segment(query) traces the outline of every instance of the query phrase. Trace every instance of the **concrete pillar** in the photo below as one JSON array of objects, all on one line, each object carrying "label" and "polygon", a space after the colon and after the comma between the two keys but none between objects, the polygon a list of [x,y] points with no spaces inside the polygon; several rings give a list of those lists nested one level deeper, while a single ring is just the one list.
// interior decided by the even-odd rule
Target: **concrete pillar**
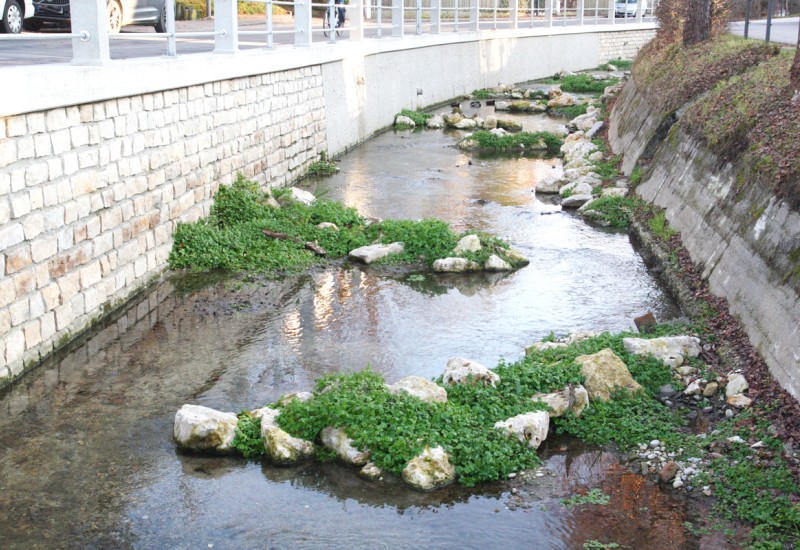
[{"label": "concrete pillar", "polygon": [[312,34],[311,30],[312,24],[312,13],[310,4],[310,0],[303,0],[294,4],[294,16],[295,26],[294,45],[297,47],[306,47],[310,45],[312,41]]},{"label": "concrete pillar", "polygon": [[362,41],[364,38],[364,20],[365,18],[364,11],[359,5],[357,9],[349,10],[350,14],[349,37],[350,41]]},{"label": "concrete pillar", "polygon": [[86,0],[71,3],[71,25],[73,33],[86,33],[81,37],[72,39],[73,56],[71,64],[80,65],[101,65],[110,61],[110,56],[108,30],[108,20],[106,0]]},{"label": "concrete pillar", "polygon": [[175,32],[175,19],[176,9],[175,0],[167,0],[166,5],[166,30],[168,37],[167,42],[168,46],[167,51],[167,55],[173,57],[177,55],[177,50]]},{"label": "concrete pillar", "polygon": [[545,0],[545,4],[544,8],[545,12],[544,16],[545,26],[548,27],[552,27],[553,23],[553,0]]},{"label": "concrete pillar", "polygon": [[579,25],[582,26],[584,25],[585,0],[577,0],[577,20]]},{"label": "concrete pillar", "polygon": [[431,0],[431,34],[440,34],[441,30],[441,0]]},{"label": "concrete pillar", "polygon": [[479,31],[479,0],[469,0],[469,19],[468,30],[473,31]]},{"label": "concrete pillar", "polygon": [[614,24],[615,22],[615,0],[606,0],[606,2],[608,6],[608,23],[610,24]]},{"label": "concrete pillar", "polygon": [[237,0],[215,0],[214,18],[215,32],[220,33],[215,36],[215,46],[214,53],[221,54],[235,54],[238,50],[238,4]]},{"label": "concrete pillar", "polygon": [[519,16],[518,12],[519,6],[519,0],[509,0],[509,5],[511,25],[511,29],[517,29],[519,26]]},{"label": "concrete pillar", "polygon": [[392,0],[392,37],[400,37],[404,36],[404,0]]}]

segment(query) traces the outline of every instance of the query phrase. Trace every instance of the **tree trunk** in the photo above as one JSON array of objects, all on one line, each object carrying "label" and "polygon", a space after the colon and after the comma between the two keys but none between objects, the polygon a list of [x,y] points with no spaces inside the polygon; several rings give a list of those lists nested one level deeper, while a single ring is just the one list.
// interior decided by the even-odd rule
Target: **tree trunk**
[{"label": "tree trunk", "polygon": [[711,20],[710,16],[711,6],[711,0],[694,0],[686,3],[686,21],[684,29],[683,41],[685,46],[697,44],[709,38]]},{"label": "tree trunk", "polygon": [[800,91],[800,45],[796,50],[792,66],[790,72],[790,77],[791,89],[795,96],[795,98]]}]

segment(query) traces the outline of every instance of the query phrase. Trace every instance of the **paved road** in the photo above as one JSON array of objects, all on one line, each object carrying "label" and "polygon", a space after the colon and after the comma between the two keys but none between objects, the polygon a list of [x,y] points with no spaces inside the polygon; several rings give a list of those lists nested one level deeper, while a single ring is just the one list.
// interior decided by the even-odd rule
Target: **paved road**
[{"label": "paved road", "polygon": [[[770,40],[774,42],[789,44],[797,44],[798,38],[798,28],[800,25],[800,17],[790,17],[788,18],[773,19],[770,34]],[[748,36],[757,39],[765,39],[766,31],[766,20],[751,21]],[[731,24],[731,32],[740,36],[744,35],[744,22],[736,22]]]}]

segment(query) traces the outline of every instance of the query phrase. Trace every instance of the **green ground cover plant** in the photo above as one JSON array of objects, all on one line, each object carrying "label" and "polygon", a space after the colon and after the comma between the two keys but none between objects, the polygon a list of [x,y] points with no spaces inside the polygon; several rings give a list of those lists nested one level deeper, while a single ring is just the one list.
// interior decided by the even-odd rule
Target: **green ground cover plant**
[{"label": "green ground cover plant", "polygon": [[576,494],[569,498],[562,499],[562,504],[568,508],[569,508],[586,504],[603,505],[607,505],[610,501],[610,496],[606,494],[600,489],[592,489],[585,494]]},{"label": "green ground cover plant", "polygon": [[585,103],[580,104],[553,108],[548,111],[550,115],[561,116],[570,119],[577,117],[586,113],[589,106],[589,104]]},{"label": "green ground cover plant", "polygon": [[599,80],[595,80],[591,75],[585,74],[571,75],[560,78],[560,86],[563,92],[578,93],[602,94],[606,87],[619,83],[619,79],[614,78]]},{"label": "green ground cover plant", "polygon": [[[354,209],[332,201],[318,199],[310,206],[287,200],[282,207],[271,206],[270,194],[260,190],[257,184],[240,177],[230,186],[222,186],[217,192],[209,217],[194,223],[178,224],[169,261],[172,269],[189,269],[200,271],[219,269],[248,272],[296,271],[326,260],[306,249],[304,242],[315,242],[327,252],[326,258],[333,259],[344,257],[353,249],[379,241],[386,244],[399,241],[405,243],[404,253],[390,257],[389,261],[403,263],[421,262],[430,265],[434,260],[450,256],[461,235],[455,234],[446,223],[440,220],[391,220],[370,224]],[[508,244],[485,233],[479,233],[485,250],[472,256],[480,258],[493,252],[501,255]],[[264,229],[294,237],[298,242],[268,238],[262,233]],[[339,230],[317,228],[321,222],[335,223]],[[274,192],[279,196],[286,194],[286,189]]]},{"label": "green ground cover plant", "polygon": [[521,132],[499,136],[484,130],[480,130],[473,133],[469,138],[477,143],[480,150],[504,151],[526,149],[533,150],[540,149],[544,149],[550,154],[555,155],[559,154],[563,141],[560,137],[548,132]]},{"label": "green ground cover plant", "polygon": [[600,219],[608,222],[610,227],[619,228],[627,228],[630,224],[630,213],[635,206],[637,199],[628,197],[609,196],[611,197],[601,197],[593,201],[590,206],[590,209],[601,214]]},{"label": "green ground cover plant", "polygon": [[427,120],[433,116],[433,115],[426,113],[406,109],[402,109],[396,116],[405,116],[409,118],[414,122],[417,127],[424,127]]}]

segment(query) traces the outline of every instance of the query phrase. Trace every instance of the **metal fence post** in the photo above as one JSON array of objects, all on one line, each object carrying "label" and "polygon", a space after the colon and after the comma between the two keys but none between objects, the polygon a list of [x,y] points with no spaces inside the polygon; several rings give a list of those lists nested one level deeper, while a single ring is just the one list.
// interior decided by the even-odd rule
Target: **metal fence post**
[{"label": "metal fence post", "polygon": [[392,37],[404,37],[404,0],[392,0]]},{"label": "metal fence post", "polygon": [[176,9],[175,0],[167,0],[166,5],[166,29],[168,37],[167,42],[167,55],[172,57],[177,56],[177,49],[175,33],[176,31],[175,19]]},{"label": "metal fence post", "polygon": [[745,13],[744,38],[748,38],[749,33],[750,17],[751,0],[747,0],[746,4]]},{"label": "metal fence post", "polygon": [[773,0],[768,0],[768,4],[767,11],[768,9],[766,27],[765,42],[768,43],[770,42],[771,29],[773,13]]},{"label": "metal fence post", "polygon": [[552,27],[553,21],[553,0],[545,0],[544,11],[544,19],[546,27]]},{"label": "metal fence post", "polygon": [[518,14],[519,6],[519,0],[509,0],[509,8],[510,12],[511,28],[515,29],[519,28],[519,12]]},{"label": "metal fence post", "polygon": [[577,20],[579,25],[582,26],[584,25],[585,0],[577,0]]},{"label": "metal fence post", "polygon": [[614,24],[615,22],[615,0],[607,0],[608,10],[608,20],[609,24]]},{"label": "metal fence post", "polygon": [[79,38],[72,38],[72,47],[73,53],[72,64],[79,65],[100,65],[110,61],[110,56],[108,32],[108,21],[106,0],[88,0],[80,2],[72,2],[71,7],[71,24],[74,33],[86,33]]},{"label": "metal fence post", "polygon": [[431,0],[431,34],[439,34],[441,31],[441,0]]},{"label": "metal fence post", "polygon": [[643,0],[638,0],[637,3],[636,21],[637,23],[641,23],[643,19]]},{"label": "metal fence post", "polygon": [[214,20],[215,32],[220,33],[215,36],[215,46],[214,53],[223,54],[232,54],[238,52],[238,9],[236,0],[215,0],[215,15]]},{"label": "metal fence post", "polygon": [[295,26],[294,45],[297,47],[306,47],[310,45],[312,41],[312,35],[311,31],[312,23],[312,13],[310,4],[310,0],[303,0],[294,3],[294,16]]},{"label": "metal fence post", "polygon": [[469,19],[468,30],[473,31],[479,31],[479,0],[469,0]]}]

